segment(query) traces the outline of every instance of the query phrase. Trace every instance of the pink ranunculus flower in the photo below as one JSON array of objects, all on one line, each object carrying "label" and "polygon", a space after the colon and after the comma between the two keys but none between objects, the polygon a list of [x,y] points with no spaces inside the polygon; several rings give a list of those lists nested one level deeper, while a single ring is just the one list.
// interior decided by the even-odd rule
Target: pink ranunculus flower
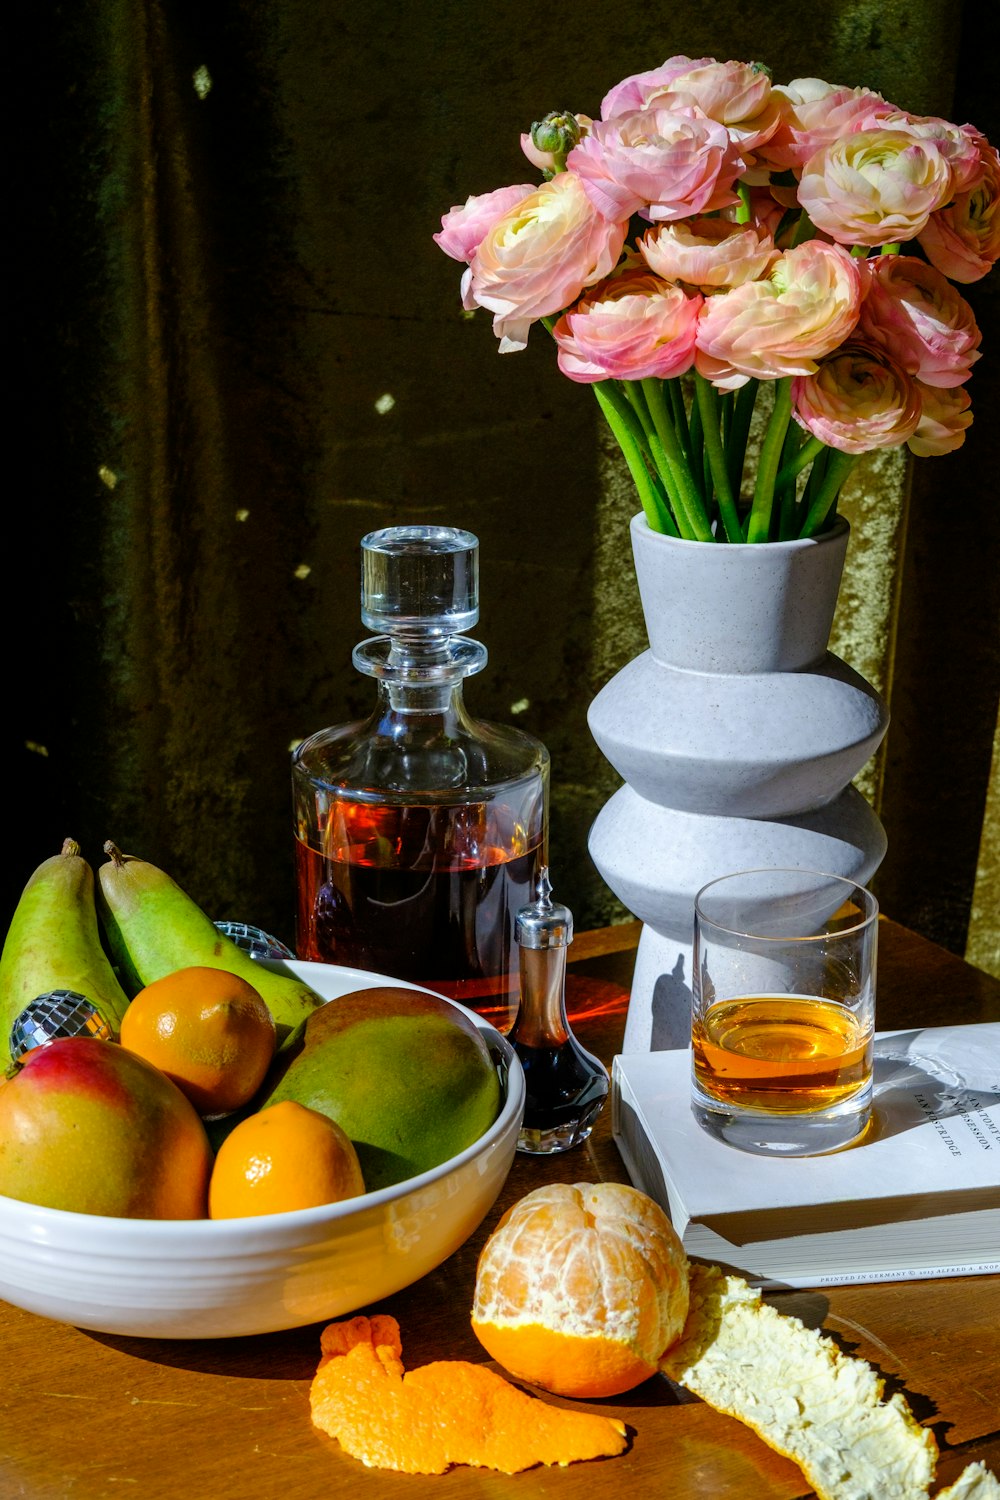
[{"label": "pink ranunculus flower", "polygon": [[751,377],[769,379],[814,374],[819,360],[829,354],[847,339],[858,321],[862,293],[861,276],[856,263],[843,248],[813,239],[781,253],[764,279],[749,282],[706,300],[699,321],[696,361],[697,370],[721,390],[737,389]]},{"label": "pink ranunculus flower", "polygon": [[933,213],[919,236],[920,245],[930,260],[944,275],[964,284],[974,282],[985,276],[1000,257],[1000,154],[980,135],[978,144],[982,173],[976,185]]},{"label": "pink ranunculus flower", "polygon": [[958,449],[965,442],[965,430],[972,424],[971,400],[967,391],[962,387],[943,389],[924,385],[917,381],[916,385],[921,401],[921,416],[915,431],[908,440],[908,447],[916,456],[939,456]]},{"label": "pink ranunculus flower", "polygon": [[804,429],[830,447],[853,455],[880,448],[898,446],[911,439],[920,421],[921,403],[916,384],[882,347],[858,339],[835,351],[821,362],[815,374],[792,380],[793,417]]},{"label": "pink ranunculus flower", "polygon": [[[692,108],[725,126],[745,158],[772,135],[779,126],[781,117],[777,103],[772,101],[770,79],[766,71],[752,64],[736,61],[720,62],[709,58],[693,64],[679,72],[668,67],[669,76],[653,83],[651,74],[640,90],[639,109],[668,108],[673,110]],[[615,116],[625,112],[615,109]]]},{"label": "pink ranunculus flower", "polygon": [[856,131],[817,152],[804,165],[797,195],[813,224],[839,243],[873,246],[911,240],[922,232],[931,214],[949,200],[952,190],[952,174],[947,160],[934,142],[899,126]]},{"label": "pink ranunculus flower", "polygon": [[861,120],[873,122],[881,116],[896,113],[895,107],[880,95],[868,89],[835,86],[814,78],[798,78],[788,84],[774,86],[771,96],[779,111],[779,126],[758,154],[758,159],[773,170],[798,170],[817,152],[855,130]]},{"label": "pink ranunculus flower", "polygon": [[471,262],[481,240],[496,221],[519,202],[537,190],[537,184],[520,184],[498,189],[486,194],[469,197],[463,205],[454,206],[441,218],[442,230],[431,237],[446,254],[456,260]]},{"label": "pink ranunculus flower", "polygon": [[693,365],[697,324],[702,298],[662,281],[639,263],[617,273],[591,291],[556,323],[553,332],[558,348],[559,369],[575,382],[590,383],[606,379],[639,380],[649,377],[670,378],[686,373]]},{"label": "pink ranunculus flower", "polygon": [[859,335],[883,344],[908,373],[930,386],[947,388],[961,385],[970,377],[972,364],[978,359],[981,336],[971,307],[942,273],[916,256],[883,255],[861,263],[865,280],[865,294],[858,325]]},{"label": "pink ranunculus flower", "polygon": [[601,119],[606,121],[644,109],[653,94],[664,91],[669,88],[673,80],[694,70],[713,65],[716,60],[709,57],[694,60],[684,55],[675,55],[656,68],[639,74],[631,75],[612,88],[605,96],[601,104]]},{"label": "pink ranunculus flower", "polygon": [[620,257],[628,225],[605,218],[595,209],[576,175],[564,171],[522,198],[493,223],[477,247],[468,272],[468,301],[494,312],[493,328],[500,341],[501,353],[525,348],[531,323],[566,308],[588,286],[608,275]]},{"label": "pink ranunculus flower", "polygon": [[650,228],[638,241],[638,247],[645,261],[656,274],[668,281],[681,281],[706,292],[732,287],[763,277],[779,254],[770,234],[756,224],[737,224],[720,217],[696,218]]},{"label": "pink ranunculus flower", "polygon": [[602,122],[595,122],[590,132],[567,156],[567,168],[578,175],[598,212],[618,222],[638,212],[651,221],[672,220],[710,212],[738,200],[732,186],[745,165],[725,126],[690,108],[677,111],[657,107]]}]

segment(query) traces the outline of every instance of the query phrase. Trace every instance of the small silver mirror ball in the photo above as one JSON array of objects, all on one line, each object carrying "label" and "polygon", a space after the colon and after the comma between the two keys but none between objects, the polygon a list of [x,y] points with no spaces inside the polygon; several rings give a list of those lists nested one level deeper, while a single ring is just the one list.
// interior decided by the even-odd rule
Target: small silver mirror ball
[{"label": "small silver mirror ball", "polygon": [[295,959],[295,953],[280,940],[258,927],[237,921],[221,920],[214,923],[217,929],[253,958],[262,959]]},{"label": "small silver mirror ball", "polygon": [[90,999],[81,993],[65,989],[57,989],[38,996],[22,1009],[12,1023],[8,1045],[12,1060],[16,1061],[27,1052],[59,1037],[83,1036],[106,1040],[114,1040],[113,1031]]}]

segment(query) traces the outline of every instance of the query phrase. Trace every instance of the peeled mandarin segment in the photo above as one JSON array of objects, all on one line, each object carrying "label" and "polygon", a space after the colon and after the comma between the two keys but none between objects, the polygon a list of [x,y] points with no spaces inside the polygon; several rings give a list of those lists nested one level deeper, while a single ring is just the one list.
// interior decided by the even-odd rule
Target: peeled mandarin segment
[{"label": "peeled mandarin segment", "polygon": [[687,1259],[667,1217],[652,1199],[625,1184],[551,1184],[530,1193],[504,1215],[482,1251],[478,1265],[471,1326],[489,1353],[518,1377],[562,1395],[596,1397],[618,1394],[633,1388],[656,1371],[660,1356],[681,1332],[687,1310]]},{"label": "peeled mandarin segment", "polygon": [[487,1368],[462,1361],[438,1361],[404,1375],[401,1361],[398,1325],[390,1317],[358,1318],[326,1328],[322,1337],[323,1359],[312,1383],[310,1399],[314,1424],[336,1439],[345,1450],[368,1466],[414,1473],[442,1473],[455,1463],[490,1468],[509,1474],[540,1464],[560,1464],[620,1453],[626,1445],[625,1425],[609,1418],[551,1407],[520,1391]]},{"label": "peeled mandarin segment", "polygon": [[209,1216],[216,1219],[267,1215],[323,1205],[364,1194],[365,1186],[356,1150],[344,1131],[326,1116],[289,1100],[254,1113],[238,1124],[219,1146],[209,1185]]},{"label": "peeled mandarin segment", "polygon": [[871,1496],[881,1500],[926,1500],[936,1467],[937,1444],[932,1432],[918,1424],[900,1393],[883,1402],[883,1382],[866,1362],[843,1355],[830,1339],[770,1307],[743,1280],[712,1267],[691,1266],[691,1309],[680,1341],[666,1352],[661,1362],[661,1371],[718,1410],[738,1418],[757,1432],[767,1444],[796,1462],[821,1500]]}]

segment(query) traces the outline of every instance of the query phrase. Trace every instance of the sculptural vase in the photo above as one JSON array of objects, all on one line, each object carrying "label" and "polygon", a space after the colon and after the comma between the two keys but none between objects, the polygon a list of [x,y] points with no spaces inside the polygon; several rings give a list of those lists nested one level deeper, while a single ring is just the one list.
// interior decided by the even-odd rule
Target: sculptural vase
[{"label": "sculptural vase", "polygon": [[694,896],[705,882],[734,871],[763,867],[813,869],[867,884],[885,855],[886,835],[872,808],[850,783],[878,746],[889,723],[886,705],[872,686],[827,649],[849,538],[849,526],[841,519],[816,538],[761,544],[716,544],[685,541],[653,532],[641,514],[631,520],[632,551],[650,648],[621,670],[594,698],[588,718],[595,741],[626,783],[605,804],[591,829],[589,848],[599,873],[625,906],[643,921],[623,1043],[626,1052],[688,1045]]}]

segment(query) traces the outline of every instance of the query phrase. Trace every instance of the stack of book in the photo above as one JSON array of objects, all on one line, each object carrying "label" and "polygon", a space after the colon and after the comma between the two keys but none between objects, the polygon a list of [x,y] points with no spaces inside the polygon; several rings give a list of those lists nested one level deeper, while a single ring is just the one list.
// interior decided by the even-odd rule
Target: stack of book
[{"label": "stack of book", "polygon": [[665,1207],[690,1257],[724,1266],[760,1286],[816,1286],[1000,1272],[1000,1024],[983,1024],[878,1033],[875,1045],[875,1100],[872,1127],[857,1145],[828,1155],[788,1159],[748,1154],[714,1139],[697,1124],[690,1110],[690,1052],[672,1051],[625,1054],[614,1059],[612,1079],[612,1128],[631,1180]]}]

